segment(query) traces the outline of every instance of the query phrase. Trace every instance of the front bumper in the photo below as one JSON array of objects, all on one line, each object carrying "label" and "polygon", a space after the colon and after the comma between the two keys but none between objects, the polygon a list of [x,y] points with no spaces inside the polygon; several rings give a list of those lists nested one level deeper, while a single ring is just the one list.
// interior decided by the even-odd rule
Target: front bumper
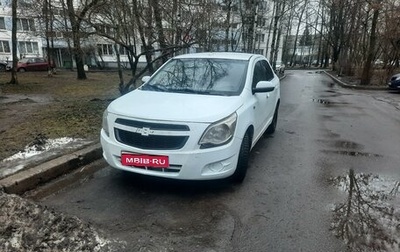
[{"label": "front bumper", "polygon": [[400,80],[392,80],[388,82],[388,88],[394,90],[400,90]]},{"label": "front bumper", "polygon": [[[118,169],[141,174],[174,179],[189,180],[208,180],[225,178],[231,176],[235,171],[238,159],[238,155],[241,143],[241,139],[235,137],[227,145],[207,149],[191,148],[184,148],[180,150],[145,150],[126,145],[116,141],[105,134],[104,130],[101,130],[101,143],[103,150],[103,156],[109,165]],[[139,167],[125,166],[121,164],[121,152],[151,155],[165,155],[169,157],[170,167],[166,168]]]}]

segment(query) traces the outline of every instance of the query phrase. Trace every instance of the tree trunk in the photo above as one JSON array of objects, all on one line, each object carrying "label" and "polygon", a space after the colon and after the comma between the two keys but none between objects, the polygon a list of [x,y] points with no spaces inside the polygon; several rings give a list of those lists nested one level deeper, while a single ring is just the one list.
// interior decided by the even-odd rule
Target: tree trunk
[{"label": "tree trunk", "polygon": [[374,58],[376,42],[376,28],[380,11],[378,7],[375,9],[373,13],[373,17],[371,27],[371,32],[369,42],[369,48],[367,58],[364,64],[363,71],[360,84],[363,85],[369,85],[371,80],[372,73],[372,62]]},{"label": "tree trunk", "polygon": [[[77,78],[78,80],[82,80],[87,79],[87,77],[84,69],[83,54],[81,47],[81,40],[80,27],[82,19],[82,16],[76,17],[76,15],[73,2],[75,1],[71,0],[67,0],[68,15],[70,20],[71,26],[73,44],[74,48],[73,50],[76,63],[77,73]],[[81,11],[80,11],[79,15],[85,15],[89,7],[85,7],[85,9]],[[93,5],[96,4],[97,1],[93,1],[89,4]]]},{"label": "tree trunk", "polygon": [[274,33],[272,34],[271,49],[269,59],[272,64],[273,70],[276,70],[276,61],[274,61],[276,53],[276,49],[275,47],[277,42],[278,30],[278,26],[281,13],[280,12],[280,8],[281,4],[275,2],[275,14],[273,18],[274,20],[272,31]]},{"label": "tree trunk", "polygon": [[230,43],[229,36],[230,25],[231,13],[231,7],[232,1],[230,0],[226,2],[227,11],[225,23],[225,37],[224,41],[225,51],[228,51],[229,47],[229,41]]},{"label": "tree trunk", "polygon": [[18,0],[12,0],[12,47],[13,63],[13,67],[12,67],[10,84],[18,84],[17,71],[18,56],[17,53],[17,4]]},{"label": "tree trunk", "polygon": [[162,24],[162,15],[161,11],[159,7],[158,0],[151,0],[151,5],[153,10],[156,28],[157,33],[158,35],[158,39],[160,46],[160,47],[162,50],[162,56],[163,54],[162,60],[164,64],[168,59],[168,56],[169,52],[165,49],[167,49],[167,45]]}]

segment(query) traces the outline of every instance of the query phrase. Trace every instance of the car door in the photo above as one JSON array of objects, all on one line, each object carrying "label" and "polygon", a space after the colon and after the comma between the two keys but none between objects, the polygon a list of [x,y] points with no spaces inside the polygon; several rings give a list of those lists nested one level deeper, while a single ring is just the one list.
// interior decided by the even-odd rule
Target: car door
[{"label": "car door", "polygon": [[280,83],[279,79],[275,73],[274,72],[270,64],[265,60],[263,60],[262,63],[266,70],[266,76],[267,80],[271,82],[275,87],[276,88],[272,91],[268,93],[269,101],[271,107],[270,113],[268,117],[268,121],[271,121],[274,115],[276,103],[277,103],[279,94],[280,92]]},{"label": "car door", "polygon": [[25,67],[27,71],[30,71],[35,70],[35,66],[34,66],[35,64],[34,59],[29,59],[26,61],[26,65]]},{"label": "car door", "polygon": [[35,61],[35,70],[39,71],[43,71],[47,70],[47,61],[46,63],[45,59],[41,58],[36,58]]},{"label": "car door", "polygon": [[[255,121],[254,125],[255,129],[254,135],[256,140],[266,129],[268,121],[272,118],[274,109],[274,104],[273,97],[271,97],[271,92],[262,92],[253,94],[256,100],[254,109],[255,113]],[[263,59],[258,61],[255,65],[253,74],[252,87],[254,88],[259,81],[272,81],[274,77],[272,70],[266,60]]]}]

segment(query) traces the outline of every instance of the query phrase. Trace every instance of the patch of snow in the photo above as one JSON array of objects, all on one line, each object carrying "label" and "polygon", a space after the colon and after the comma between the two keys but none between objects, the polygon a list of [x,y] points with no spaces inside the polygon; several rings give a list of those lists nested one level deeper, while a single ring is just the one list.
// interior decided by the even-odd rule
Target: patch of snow
[{"label": "patch of snow", "polygon": [[7,158],[3,159],[3,163],[4,162],[12,161],[20,159],[24,159],[37,155],[41,154],[46,151],[48,151],[52,149],[59,148],[68,144],[74,143],[75,142],[82,141],[82,139],[77,139],[66,137],[61,137],[63,138],[51,139],[47,139],[44,145],[29,145],[25,147],[24,151],[21,151]]},{"label": "patch of snow", "polygon": [[25,169],[26,166],[38,164],[42,162],[65,154],[71,152],[71,150],[77,149],[92,143],[92,141],[90,141],[78,138],[73,138],[65,137],[54,139],[49,139],[42,135],[38,135],[32,143],[26,146],[24,150],[19,152],[15,154],[10,157],[0,160],[0,179],[15,173],[19,171]]}]

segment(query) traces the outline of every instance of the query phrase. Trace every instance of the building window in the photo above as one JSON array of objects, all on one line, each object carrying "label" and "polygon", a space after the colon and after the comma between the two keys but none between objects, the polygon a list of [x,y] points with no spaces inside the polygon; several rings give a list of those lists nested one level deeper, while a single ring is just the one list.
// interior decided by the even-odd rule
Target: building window
[{"label": "building window", "polygon": [[20,41],[22,42],[18,42],[18,49],[21,55],[22,54],[39,54],[39,51],[38,42],[30,42]]},{"label": "building window", "polygon": [[265,27],[266,25],[266,18],[265,18],[258,16],[257,19],[256,23],[257,25],[255,26],[260,27]]},{"label": "building window", "polygon": [[5,21],[4,17],[0,17],[0,29],[6,30],[4,29],[6,29],[5,25]]},{"label": "building window", "polygon": [[33,19],[29,19],[21,18],[22,19],[17,19],[17,30],[20,31],[35,31],[35,26],[34,21]]},{"label": "building window", "polygon": [[264,49],[255,49],[254,53],[257,54],[263,55],[264,51]]},{"label": "building window", "polygon": [[50,31],[46,33],[47,37],[56,38],[63,38],[63,32],[58,31],[54,31],[50,32]]},{"label": "building window", "polygon": [[10,48],[9,41],[0,41],[0,52],[3,53],[10,53]]},{"label": "building window", "polygon": [[255,41],[260,42],[264,42],[265,40],[265,34],[256,34]]},{"label": "building window", "polygon": [[61,8],[53,8],[52,11],[54,15],[60,16],[64,16],[64,10]]},{"label": "building window", "polygon": [[98,44],[97,46],[99,55],[113,55],[113,49],[111,44]]},{"label": "building window", "polygon": [[98,27],[97,25],[97,32],[101,33],[102,34],[109,34],[109,35],[113,34],[113,28],[112,28],[108,26],[103,25],[99,25]]},{"label": "building window", "polygon": [[128,55],[128,50],[123,46],[119,45],[119,51],[120,55]]}]

